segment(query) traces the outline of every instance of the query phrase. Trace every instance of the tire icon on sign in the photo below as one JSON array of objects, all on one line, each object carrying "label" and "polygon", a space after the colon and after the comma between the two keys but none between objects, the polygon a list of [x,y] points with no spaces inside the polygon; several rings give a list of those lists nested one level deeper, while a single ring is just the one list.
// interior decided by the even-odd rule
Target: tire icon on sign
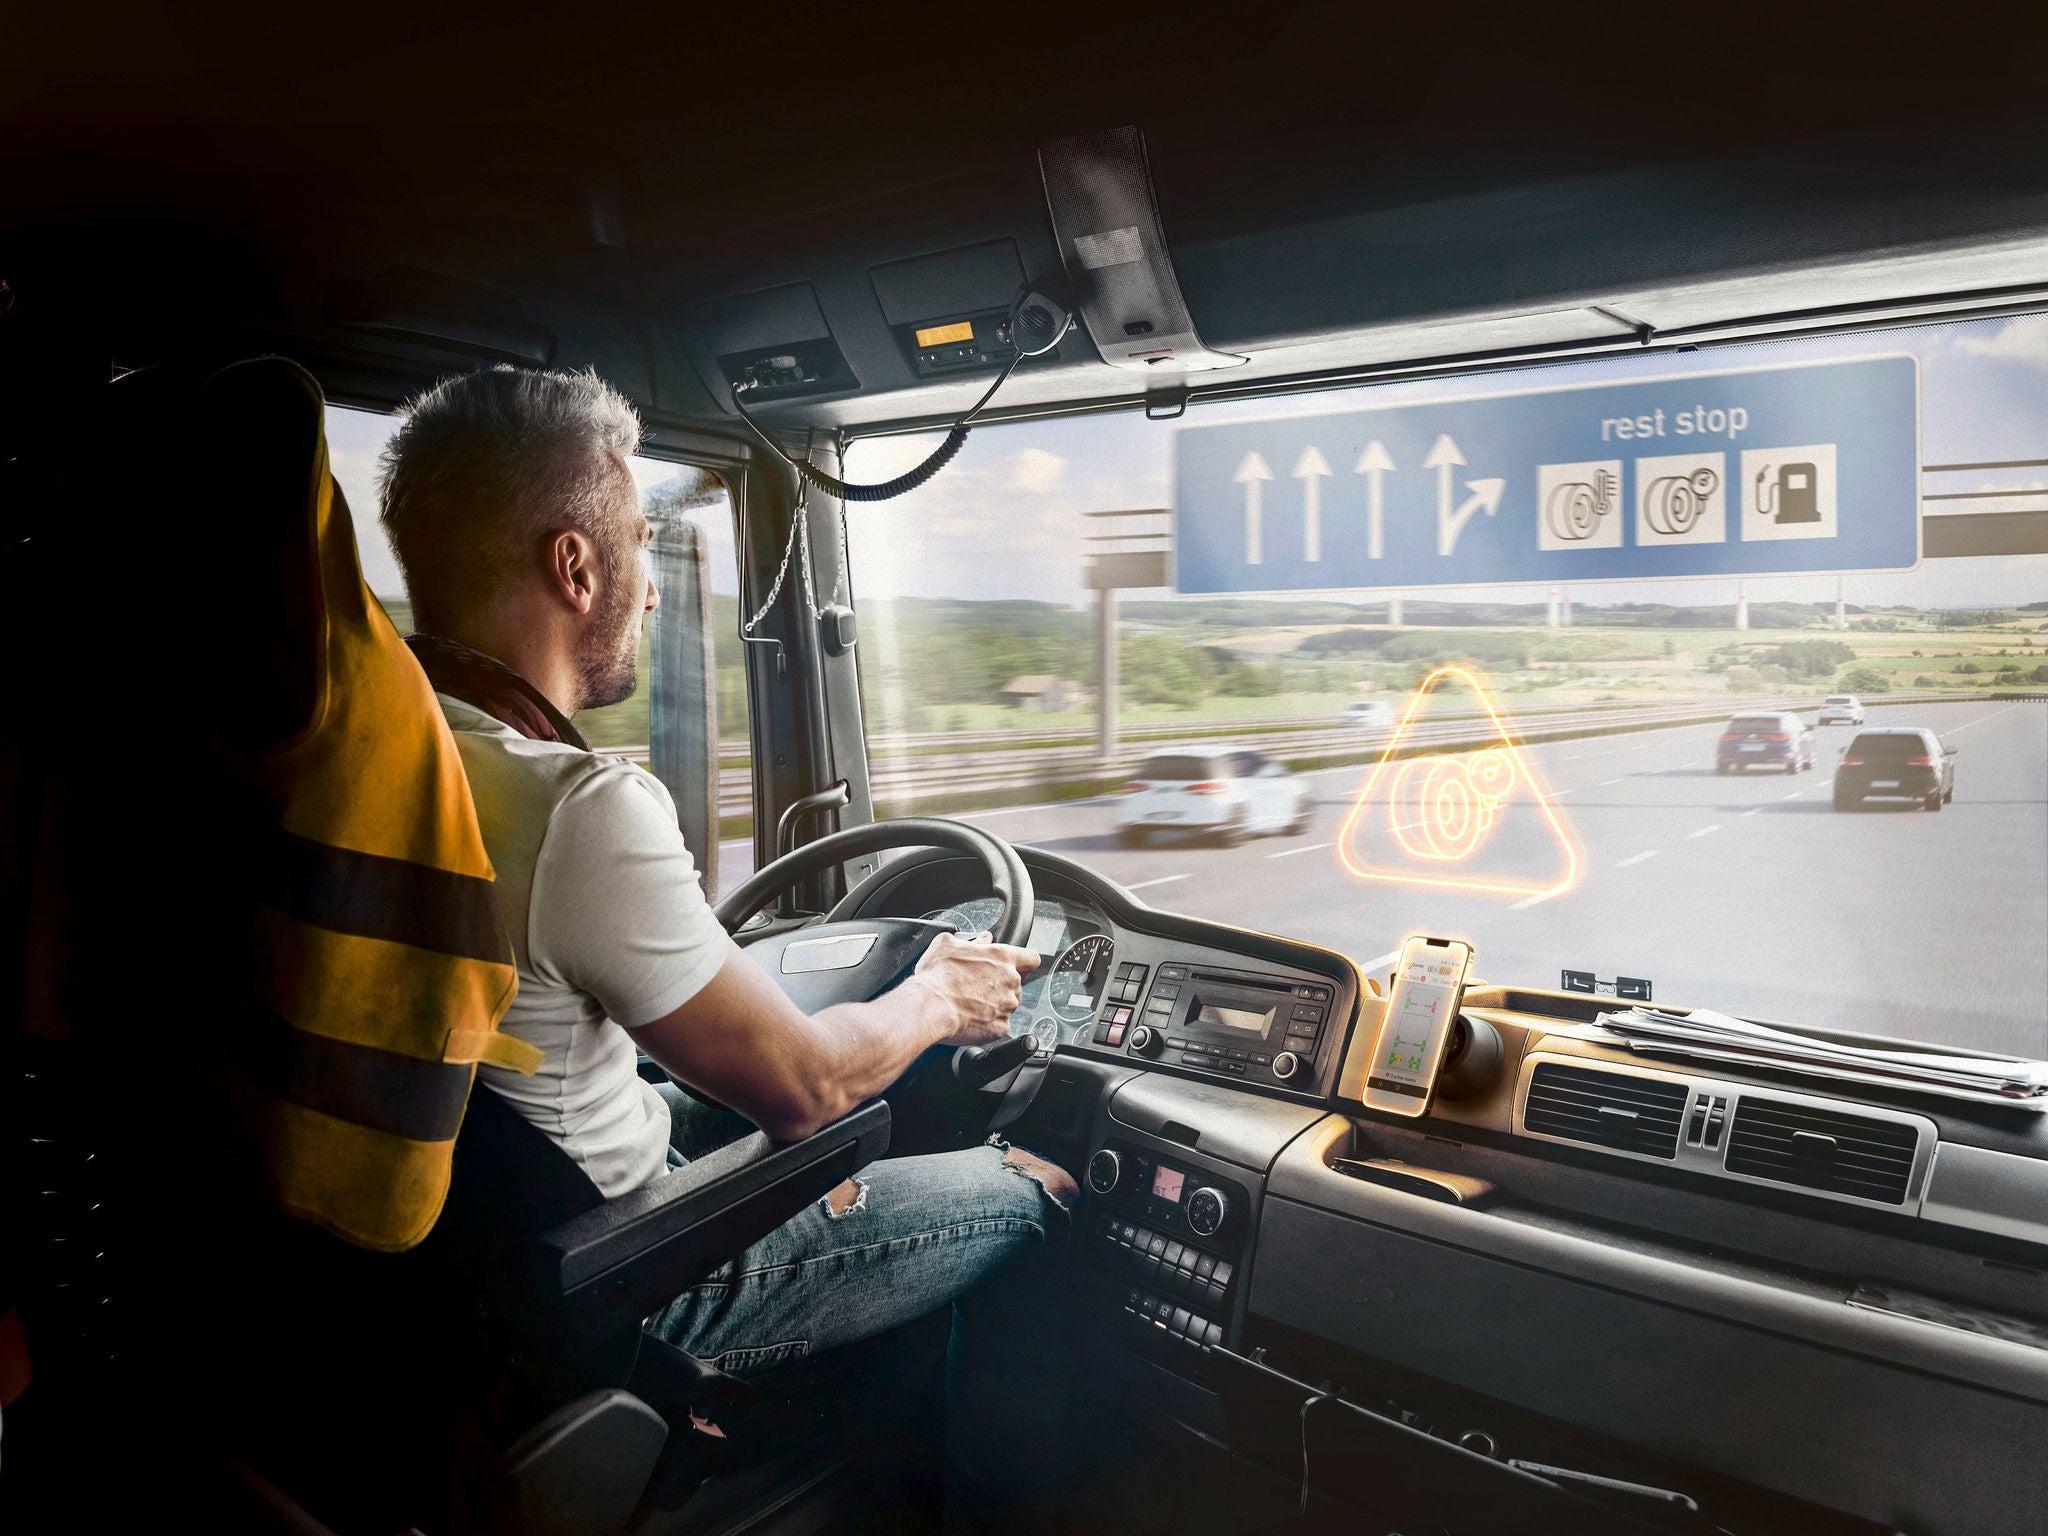
[{"label": "tire icon on sign", "polygon": [[1552,534],[1562,541],[1581,542],[1593,536],[1603,518],[1615,510],[1619,479],[1611,472],[1600,468],[1592,481],[1566,481],[1555,486],[1546,500],[1545,517]]},{"label": "tire icon on sign", "polygon": [[1688,474],[1659,477],[1650,482],[1643,495],[1643,517],[1655,531],[1665,536],[1681,536],[1690,532],[1705,512],[1718,485],[1718,476],[1713,469],[1701,468]]}]

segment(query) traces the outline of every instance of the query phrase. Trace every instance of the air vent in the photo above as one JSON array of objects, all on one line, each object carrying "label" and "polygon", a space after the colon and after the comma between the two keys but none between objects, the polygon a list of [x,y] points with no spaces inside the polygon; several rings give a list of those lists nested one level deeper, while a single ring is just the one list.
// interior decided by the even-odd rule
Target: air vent
[{"label": "air vent", "polygon": [[1728,1172],[1897,1206],[1905,1203],[1918,1144],[1918,1131],[1912,1125],[1745,1095],[1736,1106],[1725,1163]]},{"label": "air vent", "polygon": [[1542,1061],[1530,1078],[1523,1120],[1526,1132],[1625,1152],[1667,1159],[1675,1157],[1688,1089],[1686,1084]]}]

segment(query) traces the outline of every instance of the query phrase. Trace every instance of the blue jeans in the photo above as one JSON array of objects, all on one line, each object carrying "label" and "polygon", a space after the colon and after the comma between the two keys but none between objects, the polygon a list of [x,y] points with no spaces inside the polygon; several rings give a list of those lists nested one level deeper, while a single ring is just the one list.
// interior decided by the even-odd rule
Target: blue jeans
[{"label": "blue jeans", "polygon": [[[1035,1181],[1003,1165],[1003,1148],[992,1143],[956,1152],[875,1162],[856,1176],[860,1197],[838,1215],[821,1199],[674,1299],[648,1325],[662,1339],[737,1376],[745,1377],[884,1332],[953,1303],[1010,1263],[1065,1238],[1066,1212]],[[701,1104],[670,1084],[660,1084],[672,1116],[672,1164],[676,1166],[755,1129],[738,1115]]]}]

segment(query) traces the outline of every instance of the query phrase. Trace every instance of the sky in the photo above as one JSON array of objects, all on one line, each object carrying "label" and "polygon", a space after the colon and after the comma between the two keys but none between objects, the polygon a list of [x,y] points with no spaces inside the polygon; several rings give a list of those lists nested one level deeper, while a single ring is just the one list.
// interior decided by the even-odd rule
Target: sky
[{"label": "sky", "polygon": [[[1167,506],[1176,423],[1150,422],[1135,411],[975,429],[957,459],[924,487],[892,502],[855,505],[848,528],[857,597],[1028,598],[1078,606],[1089,599],[1081,578],[1090,511]],[[1922,462],[2048,459],[2048,316],[2030,316],[1522,369],[1478,377],[1366,386],[1262,402],[1191,407],[1183,421],[1268,418],[1490,393],[1910,351],[1922,361]],[[1846,577],[1844,591],[1850,603],[1970,607],[2048,601],[2048,554],[2016,558],[1927,561],[1910,573]],[[353,511],[367,579],[380,596],[403,596],[402,580],[375,518],[377,457],[396,422],[390,417],[329,407],[331,463]],[[1588,585],[1572,593],[1579,605],[1629,602],[1728,603],[1737,595],[1733,578]],[[940,439],[935,435],[860,440],[849,452],[849,475],[867,482],[888,479],[917,463]],[[736,591],[731,517],[722,504],[693,514],[711,534],[715,591]],[[1810,576],[1747,580],[1751,600],[1825,601],[1835,596],[1835,578]],[[2048,469],[1942,477],[1940,490],[2048,490]],[[1438,589],[1433,596],[1536,601],[1545,589],[1538,587]],[[636,458],[633,470],[643,490],[676,473],[674,466]],[[2043,507],[2048,498],[1960,503],[1972,513]],[[1283,621],[1286,599],[1276,599],[1276,622]]]},{"label": "sky", "polygon": [[[1166,506],[1176,423],[1153,422],[1127,412],[976,429],[953,464],[927,486],[893,502],[854,507],[850,529],[856,590],[862,596],[1009,597],[1080,603],[1088,510]],[[2048,315],[1545,366],[1486,375],[1324,391],[1267,402],[1193,406],[1181,421],[1262,419],[1465,396],[1911,351],[1922,364],[1922,463],[2048,458]],[[1930,560],[1911,573],[1846,577],[1845,595],[1851,603],[1989,606],[2048,600],[2048,555],[2013,559]],[[1710,604],[1734,601],[1733,578],[1588,585],[1574,590],[1577,603],[1664,602]],[[940,440],[937,434],[858,441],[849,453],[849,475],[866,482],[887,479],[914,465]],[[1835,597],[1835,578],[1810,576],[1746,581],[1751,600],[1824,601]],[[2048,489],[2048,469],[1941,478],[1940,490]],[[1436,589],[1431,596],[1541,601],[1544,587]],[[1974,513],[2048,506],[2038,498],[1961,503]]]}]

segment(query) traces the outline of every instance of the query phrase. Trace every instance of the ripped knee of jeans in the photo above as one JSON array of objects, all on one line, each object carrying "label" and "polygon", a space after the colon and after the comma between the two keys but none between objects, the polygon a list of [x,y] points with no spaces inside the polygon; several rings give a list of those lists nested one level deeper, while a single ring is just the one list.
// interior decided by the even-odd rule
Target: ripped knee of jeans
[{"label": "ripped knee of jeans", "polygon": [[839,1220],[866,1210],[870,1186],[866,1179],[857,1175],[836,1186],[820,1199],[828,1219]]},{"label": "ripped knee of jeans", "polygon": [[1058,1165],[1027,1150],[1015,1147],[999,1136],[991,1136],[989,1144],[1001,1150],[1003,1166],[1036,1184],[1044,1194],[1063,1209],[1070,1208],[1078,1196],[1078,1184],[1072,1175]]}]

